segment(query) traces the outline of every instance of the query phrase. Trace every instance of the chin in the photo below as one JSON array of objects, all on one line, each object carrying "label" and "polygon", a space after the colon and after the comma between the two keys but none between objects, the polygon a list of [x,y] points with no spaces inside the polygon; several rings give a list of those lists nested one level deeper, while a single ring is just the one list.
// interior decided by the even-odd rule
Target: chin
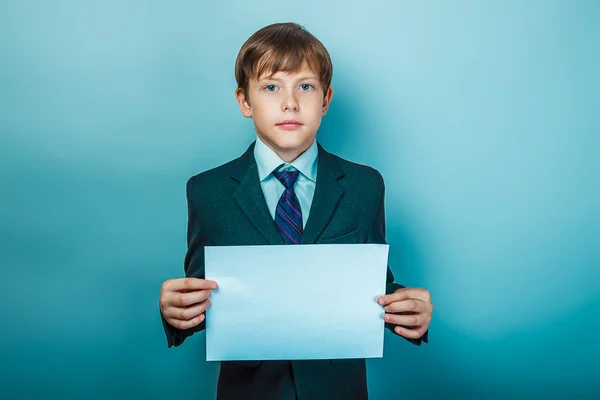
[{"label": "chin", "polygon": [[311,144],[311,143],[304,141],[300,142],[288,142],[280,144],[278,144],[278,147],[282,150],[288,152],[293,151],[297,151],[302,152],[309,148]]},{"label": "chin", "polygon": [[276,146],[282,150],[289,151],[299,149],[306,150],[311,145],[315,138],[309,138],[305,137],[301,138],[288,136],[286,137],[280,137],[273,141]]}]

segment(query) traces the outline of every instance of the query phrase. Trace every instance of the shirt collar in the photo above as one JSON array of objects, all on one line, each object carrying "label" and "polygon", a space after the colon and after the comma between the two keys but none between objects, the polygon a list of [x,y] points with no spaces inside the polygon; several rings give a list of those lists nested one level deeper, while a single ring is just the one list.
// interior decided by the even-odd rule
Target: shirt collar
[{"label": "shirt collar", "polygon": [[261,182],[268,178],[275,169],[282,164],[291,165],[303,175],[311,181],[316,183],[316,179],[318,162],[318,149],[316,139],[308,149],[293,161],[289,163],[284,162],[276,153],[263,143],[259,136],[257,138],[254,150],[254,155],[257,165],[259,178]]}]

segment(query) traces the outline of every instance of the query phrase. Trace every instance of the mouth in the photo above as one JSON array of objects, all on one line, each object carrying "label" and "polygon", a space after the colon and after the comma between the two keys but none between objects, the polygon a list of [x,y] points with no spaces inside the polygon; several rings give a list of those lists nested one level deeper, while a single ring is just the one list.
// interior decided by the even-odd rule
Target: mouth
[{"label": "mouth", "polygon": [[280,127],[287,130],[291,130],[299,128],[303,124],[295,120],[286,120],[277,124],[276,126]]}]

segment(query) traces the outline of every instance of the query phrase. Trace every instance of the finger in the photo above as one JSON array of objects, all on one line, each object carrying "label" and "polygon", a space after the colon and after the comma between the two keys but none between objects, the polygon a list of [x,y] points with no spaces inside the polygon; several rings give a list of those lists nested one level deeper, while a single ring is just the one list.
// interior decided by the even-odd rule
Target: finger
[{"label": "finger", "polygon": [[379,305],[385,306],[393,302],[405,300],[409,299],[411,297],[408,297],[406,293],[400,289],[399,290],[393,293],[389,294],[379,297],[378,302]]},{"label": "finger", "polygon": [[397,325],[402,325],[410,327],[417,327],[425,325],[428,321],[428,317],[423,314],[399,315],[393,314],[389,314],[385,313],[384,316],[384,320],[389,323]]},{"label": "finger", "polygon": [[209,299],[205,300],[205,301],[189,307],[168,307],[164,309],[163,314],[167,319],[173,319],[186,321],[195,318],[204,312],[211,304]]},{"label": "finger", "polygon": [[378,299],[378,303],[383,306],[384,306],[393,302],[411,299],[417,299],[426,302],[430,302],[431,300],[430,294],[427,290],[420,288],[401,288],[390,294],[382,296]]},{"label": "finger", "polygon": [[406,300],[394,302],[385,306],[384,311],[392,313],[403,312],[431,313],[432,305],[423,301],[415,299]]},{"label": "finger", "polygon": [[425,328],[420,327],[417,329],[408,329],[404,327],[403,327],[398,326],[394,328],[394,331],[398,334],[406,338],[413,339],[417,339],[421,338],[424,334],[426,330]]},{"label": "finger", "polygon": [[184,293],[176,292],[171,292],[166,294],[167,300],[167,305],[178,307],[186,307],[198,303],[202,302],[210,297],[210,290],[199,290],[201,291],[188,292]]},{"label": "finger", "polygon": [[163,291],[184,291],[207,290],[215,290],[218,286],[216,282],[214,281],[197,278],[179,278],[165,281],[163,285]]},{"label": "finger", "polygon": [[184,308],[177,308],[177,314],[172,317],[182,320],[190,320],[196,317],[205,312],[205,311],[210,305],[210,300],[206,300],[193,306],[188,307]]},{"label": "finger", "polygon": [[173,318],[167,319],[167,322],[172,326],[179,329],[187,329],[192,328],[200,324],[205,318],[205,314],[200,314],[200,315],[196,317],[191,320],[181,320]]}]

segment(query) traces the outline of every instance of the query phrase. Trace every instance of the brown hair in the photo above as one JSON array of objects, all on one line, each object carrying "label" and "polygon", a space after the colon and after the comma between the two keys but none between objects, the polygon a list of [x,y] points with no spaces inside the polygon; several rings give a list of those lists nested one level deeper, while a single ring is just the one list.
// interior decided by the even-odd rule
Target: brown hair
[{"label": "brown hair", "polygon": [[253,34],[243,45],[238,54],[235,65],[235,75],[238,86],[248,96],[249,78],[254,77],[260,77],[267,72],[274,74],[278,72],[294,72],[299,70],[305,60],[310,69],[319,76],[325,95],[330,85],[333,72],[333,66],[328,52],[322,43],[312,34],[296,23],[275,23],[262,28]]}]

